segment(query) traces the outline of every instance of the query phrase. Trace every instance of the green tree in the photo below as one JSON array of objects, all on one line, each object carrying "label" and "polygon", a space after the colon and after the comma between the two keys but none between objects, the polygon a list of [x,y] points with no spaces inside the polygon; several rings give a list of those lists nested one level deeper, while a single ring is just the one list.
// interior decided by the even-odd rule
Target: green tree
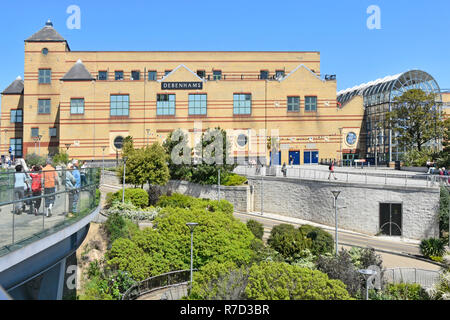
[{"label": "green tree", "polygon": [[286,263],[268,262],[264,262],[258,265],[254,263],[249,270],[248,284],[245,292],[249,300],[350,300],[352,299],[346,289],[345,284],[338,280],[330,280],[327,275],[319,271],[288,264]]},{"label": "green tree", "polygon": [[231,261],[228,261],[223,263],[212,262],[202,267],[199,271],[194,274],[194,280],[192,289],[190,292],[189,299],[194,300],[243,300],[246,298],[245,291],[248,279],[248,270],[245,266],[237,267],[235,263]]},{"label": "green tree", "polygon": [[[168,181],[170,177],[169,170],[167,164],[167,155],[163,147],[157,142],[148,147],[148,146],[141,149],[136,149],[132,148],[132,143],[125,142],[124,147],[124,154],[127,158],[126,166],[125,179],[126,183],[132,184],[136,186],[141,186],[142,189],[145,183],[151,185],[165,185]],[[117,174],[120,179],[123,179],[123,166],[120,166],[117,170]]]},{"label": "green tree", "polygon": [[69,163],[70,159],[68,153],[63,150],[61,150],[61,151],[53,156],[52,160],[54,165],[57,165],[62,164],[66,165]]},{"label": "green tree", "polygon": [[292,262],[299,258],[301,258],[304,251],[311,248],[311,239],[308,238],[301,232],[292,225],[286,224],[281,224],[274,227],[271,231],[271,233],[267,242],[269,246],[281,254],[286,260]]},{"label": "green tree", "polygon": [[[163,144],[163,146],[168,156],[168,166],[170,174],[171,179],[176,180],[184,180],[189,181],[192,174],[192,158],[191,160],[192,151],[189,145],[189,139],[187,134],[180,129],[175,129],[177,130],[171,132],[166,139]],[[175,163],[173,158],[177,158],[179,160],[184,160],[180,163]]]},{"label": "green tree", "polygon": [[[219,169],[221,181],[226,181],[228,177],[237,166],[228,164],[226,160],[231,151],[230,143],[227,143],[227,136],[226,131],[218,127],[214,129],[209,129],[204,133],[202,135],[202,140],[196,145],[195,150],[196,150],[195,154],[201,157],[201,163],[196,163],[199,159],[194,160],[194,164],[192,169],[191,180],[193,182],[201,184],[208,184],[210,185],[218,183]],[[217,139],[221,139],[218,144],[222,146],[222,150],[221,154],[216,154],[217,150],[212,148]],[[216,156],[219,161],[215,161]],[[212,163],[208,163],[210,158]]]},{"label": "green tree", "polygon": [[417,148],[418,152],[422,150],[423,146],[434,139],[438,139],[442,138],[444,129],[444,123],[442,120],[443,115],[436,101],[436,96],[432,93],[428,94],[420,89],[410,89],[401,96],[395,98],[394,101],[392,111],[387,113],[386,119],[396,138],[401,147],[406,149]]},{"label": "green tree", "polygon": [[[111,267],[132,273],[133,279],[144,278],[171,271],[190,269],[190,231],[185,223],[192,222],[200,223],[194,233],[194,268],[199,268],[212,261],[222,262],[233,261],[238,265],[248,264],[254,256],[251,246],[254,237],[244,224],[233,217],[230,213],[221,211],[218,206],[216,212],[197,207],[192,209],[164,207],[153,223],[156,228],[147,228],[133,234],[130,240],[133,246],[128,242],[114,242],[108,256],[108,263]],[[145,272],[131,264],[126,261],[137,261],[145,263]],[[129,254],[121,253],[125,248]],[[139,255],[144,257],[133,257]],[[135,271],[138,272],[135,278]]]},{"label": "green tree", "polygon": [[443,239],[445,234],[449,237],[449,213],[450,199],[450,195],[448,190],[446,187],[442,186],[440,190],[440,199],[439,218],[440,234]]},{"label": "green tree", "polygon": [[45,166],[46,162],[46,159],[43,157],[33,153],[27,155],[25,160],[30,170],[31,170],[33,166],[37,165],[41,166]]}]

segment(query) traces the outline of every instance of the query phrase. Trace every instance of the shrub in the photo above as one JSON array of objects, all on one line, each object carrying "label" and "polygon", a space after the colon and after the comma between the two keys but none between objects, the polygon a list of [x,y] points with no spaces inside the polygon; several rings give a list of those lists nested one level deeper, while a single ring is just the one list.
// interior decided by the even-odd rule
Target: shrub
[{"label": "shrub", "polygon": [[222,263],[212,262],[202,267],[194,276],[193,288],[190,292],[189,299],[194,300],[245,300],[245,289],[247,285],[248,277],[248,270],[244,267],[238,267],[231,261]]},{"label": "shrub", "polygon": [[211,263],[202,268],[195,275],[192,289],[189,298],[205,300],[211,299],[218,300],[242,300],[246,299],[255,300],[350,300],[351,298],[342,282],[337,280],[330,280],[327,275],[320,272],[280,262],[265,262],[258,264],[254,264],[249,268],[236,266],[232,261],[222,263]]},{"label": "shrub", "polygon": [[[251,246],[254,237],[244,224],[229,214],[219,211],[212,213],[200,208],[186,209],[167,207],[161,209],[161,213],[154,221],[154,228],[147,228],[143,230],[138,230],[131,235],[130,240],[133,244],[132,250],[126,255],[121,253],[123,248],[117,248],[117,241],[123,247],[123,239],[116,240],[113,244],[111,250],[115,254],[108,254],[108,263],[116,269],[130,272],[133,279],[144,278],[171,271],[190,269],[190,231],[186,223],[195,221],[199,224],[194,233],[195,248],[194,253],[194,268],[199,268],[213,261],[221,262],[232,261],[239,265],[248,264],[254,256]],[[127,264],[126,259],[131,259],[145,264],[142,270]],[[144,257],[132,257],[139,254]],[[134,274],[137,269],[138,275]]]},{"label": "shrub", "polygon": [[121,216],[120,211],[115,211],[110,213],[107,220],[104,226],[109,238],[111,245],[116,240],[120,238],[130,238],[133,233],[139,228],[130,221]]},{"label": "shrub", "polygon": [[438,300],[450,300],[450,271],[445,271],[447,272],[442,273],[438,282],[434,284],[431,288],[427,290],[428,295],[433,299]]},{"label": "shrub", "polygon": [[385,291],[393,300],[429,300],[429,297],[425,289],[418,284],[413,284],[402,283],[398,284],[387,284]]},{"label": "shrub", "polygon": [[247,298],[253,300],[349,300],[352,298],[347,291],[344,283],[338,280],[330,280],[328,276],[322,272],[284,263],[270,262],[265,262],[258,265],[254,264],[249,270],[248,284],[245,291]]},{"label": "shrub", "polygon": [[300,231],[293,226],[288,224],[281,224],[273,228],[267,243],[272,248],[281,254],[286,260],[291,261],[301,257],[302,252],[306,249],[311,249],[311,239],[306,238]]},{"label": "shrub", "polygon": [[33,153],[27,155],[25,160],[27,165],[29,168],[31,170],[33,166],[37,165],[41,166],[45,166],[46,162],[46,158],[43,157]]},{"label": "shrub", "polygon": [[317,269],[325,273],[332,279],[337,279],[342,281],[347,287],[347,289],[351,296],[356,297],[360,295],[363,287],[362,285],[364,281],[361,275],[352,263],[352,259],[350,255],[347,250],[343,250],[339,252],[338,256],[334,256],[324,255],[318,257],[316,263]]},{"label": "shrub", "polygon": [[143,210],[134,206],[132,203],[128,202],[123,203],[121,202],[114,202],[112,206],[107,210],[107,214],[110,215],[118,214],[122,217],[132,221],[140,221],[145,220],[149,221],[154,220],[159,213],[161,209],[152,207]]},{"label": "shrub", "polygon": [[222,183],[225,186],[239,186],[244,184],[248,181],[247,178],[233,173],[231,174],[229,174]]},{"label": "shrub", "polygon": [[434,154],[432,150],[430,149],[424,149],[421,151],[416,150],[418,149],[411,149],[405,153],[404,156],[404,160],[405,166],[411,166],[420,167],[425,166],[427,161],[430,159],[434,158]]},{"label": "shrub", "polygon": [[57,153],[57,154],[53,156],[52,160],[54,165],[65,164],[65,165],[69,163],[70,159],[69,158],[68,152],[67,154],[65,151],[61,151],[63,152]]},{"label": "shrub", "polygon": [[446,186],[442,186],[440,190],[440,201],[439,216],[439,220],[440,234],[441,238],[444,238],[444,232],[445,234],[446,232],[448,236],[449,226],[449,215],[450,195],[448,190]]},{"label": "shrub", "polygon": [[311,247],[311,251],[313,255],[319,255],[327,253],[332,253],[334,246],[334,240],[332,235],[324,230],[318,227],[313,227],[308,225],[304,225],[299,228],[299,230],[303,235],[312,240]]},{"label": "shrub", "polygon": [[[149,201],[149,197],[146,191],[142,189],[134,189],[129,188],[125,189],[125,202],[129,201],[130,202],[135,206],[139,208],[146,208],[148,205]],[[123,190],[120,190],[115,193],[113,193],[109,198],[107,194],[107,198],[106,201],[108,205],[109,206],[110,206],[115,202],[121,202],[122,198]]]},{"label": "shrub", "polygon": [[158,202],[157,201],[157,206],[162,207],[183,208],[190,208],[194,206],[194,202],[198,199],[196,199],[192,197],[177,193],[175,193],[170,196],[161,196]]},{"label": "shrub", "polygon": [[246,226],[247,224],[247,228],[253,233],[255,237],[262,240],[263,238],[264,233],[264,229],[263,225],[255,220],[248,220]]},{"label": "shrub", "polygon": [[426,239],[422,240],[420,246],[421,252],[425,257],[430,258],[433,256],[436,257],[442,257],[445,253],[445,242],[441,239],[433,238],[429,238],[431,239]]}]

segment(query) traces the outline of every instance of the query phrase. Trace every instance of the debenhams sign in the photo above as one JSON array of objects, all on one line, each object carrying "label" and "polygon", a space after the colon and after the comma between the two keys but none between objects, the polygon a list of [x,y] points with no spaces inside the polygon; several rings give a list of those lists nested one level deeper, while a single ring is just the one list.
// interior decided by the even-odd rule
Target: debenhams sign
[{"label": "debenhams sign", "polygon": [[162,90],[199,90],[203,89],[203,82],[162,82],[161,84]]}]

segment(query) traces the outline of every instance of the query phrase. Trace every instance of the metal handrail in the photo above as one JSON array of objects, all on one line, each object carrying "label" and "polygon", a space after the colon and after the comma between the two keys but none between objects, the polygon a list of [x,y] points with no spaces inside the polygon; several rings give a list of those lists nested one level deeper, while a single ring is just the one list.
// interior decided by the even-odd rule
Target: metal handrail
[{"label": "metal handrail", "polygon": [[[139,297],[148,293],[156,290],[173,286],[188,282],[189,282],[190,278],[190,274],[191,270],[180,270],[178,271],[174,271],[156,276],[151,277],[140,282],[134,285],[127,290],[122,296],[122,300],[134,300]],[[178,277],[171,277],[174,275],[181,275]],[[197,269],[192,270],[197,272]],[[165,282],[162,280],[168,280]],[[170,281],[174,279],[176,281]]]},{"label": "metal handrail", "polygon": [[[341,178],[340,181],[351,182],[348,177],[353,176],[361,177],[363,181],[353,181],[360,183],[369,184],[372,182],[370,178],[384,178],[384,183],[388,185],[388,180],[397,182],[394,184],[400,186],[418,187],[435,187],[435,183],[449,185],[450,176],[442,176],[429,174],[425,173],[421,174],[395,174],[368,172],[362,172],[340,171],[338,168],[333,174],[346,176],[343,181]],[[295,166],[287,166],[288,172],[287,178],[295,178],[304,179],[321,180],[320,175],[325,175],[329,174],[329,170],[312,169]],[[242,165],[236,168],[235,172],[249,176],[261,176],[268,172],[268,168],[275,169],[275,176],[283,176],[281,170],[281,166],[266,166],[258,170],[256,166],[246,166]],[[424,181],[419,185],[414,185],[413,181]],[[290,173],[295,171],[295,174]],[[376,184],[383,184],[379,182]]]}]

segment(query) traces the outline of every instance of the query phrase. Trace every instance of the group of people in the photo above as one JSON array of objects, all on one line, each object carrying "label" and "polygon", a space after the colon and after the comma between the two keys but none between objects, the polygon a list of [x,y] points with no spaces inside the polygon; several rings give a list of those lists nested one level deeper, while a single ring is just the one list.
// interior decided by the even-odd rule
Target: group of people
[{"label": "group of people", "polygon": [[[14,181],[14,190],[15,200],[25,200],[14,203],[14,214],[22,214],[25,210],[25,205],[30,204],[30,214],[39,215],[39,211],[42,203],[42,196],[44,196],[45,208],[44,215],[51,218],[56,196],[57,186],[64,186],[66,191],[68,191],[69,203],[67,217],[73,217],[77,212],[80,190],[81,186],[86,184],[86,163],[83,164],[80,172],[78,160],[75,160],[66,166],[66,170],[62,171],[58,171],[52,165],[52,161],[48,159],[44,168],[38,165],[33,166],[31,172],[24,172],[24,168],[22,164],[18,164],[15,168]],[[30,201],[25,199],[30,197]]]}]

